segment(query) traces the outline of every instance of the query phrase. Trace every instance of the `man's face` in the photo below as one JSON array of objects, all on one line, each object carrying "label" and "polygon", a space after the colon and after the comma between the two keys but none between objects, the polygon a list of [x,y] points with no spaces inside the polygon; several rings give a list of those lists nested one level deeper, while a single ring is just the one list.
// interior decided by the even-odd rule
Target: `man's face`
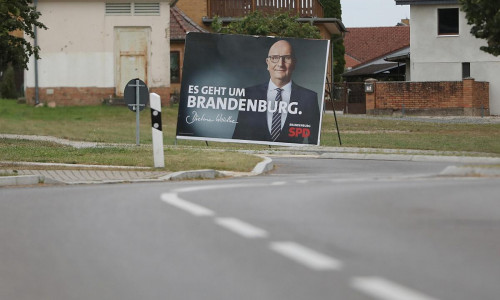
[{"label": "man's face", "polygon": [[[270,74],[271,79],[279,88],[291,81],[291,77],[295,66],[295,61],[293,57],[293,52],[291,46],[288,42],[284,41],[278,41],[270,48],[268,56],[266,60],[267,64],[267,68]],[[276,61],[276,56],[279,56],[276,62],[273,62],[271,58],[268,58],[274,56]]]}]

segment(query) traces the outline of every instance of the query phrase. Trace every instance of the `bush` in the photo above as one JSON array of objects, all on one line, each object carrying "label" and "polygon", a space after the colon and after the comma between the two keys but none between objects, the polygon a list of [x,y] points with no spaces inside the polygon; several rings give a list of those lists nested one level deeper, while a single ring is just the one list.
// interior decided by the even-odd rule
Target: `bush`
[{"label": "bush", "polygon": [[265,36],[292,37],[303,38],[313,38],[317,39],[321,38],[318,28],[308,23],[302,23],[297,21],[298,17],[291,16],[288,12],[272,15],[268,15],[264,14],[259,11],[255,11],[244,17],[240,20],[224,26],[222,20],[216,17],[212,25],[212,29],[214,32],[231,34],[241,34]]},{"label": "bush", "polygon": [[6,70],[3,73],[0,82],[0,97],[2,98],[11,99],[15,99],[18,97],[15,84],[14,71],[13,67],[12,66],[8,66]]}]

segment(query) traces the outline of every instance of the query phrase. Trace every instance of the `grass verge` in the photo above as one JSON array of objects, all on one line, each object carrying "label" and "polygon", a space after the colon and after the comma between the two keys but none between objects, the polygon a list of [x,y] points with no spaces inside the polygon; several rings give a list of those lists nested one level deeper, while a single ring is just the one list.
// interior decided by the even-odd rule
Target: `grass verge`
[{"label": "grass verge", "polygon": [[[337,117],[341,135],[342,147],[353,147],[372,148],[374,153],[381,148],[465,152],[476,155],[500,156],[500,124],[449,124],[381,118],[369,118],[350,115]],[[24,104],[18,104],[13,100],[0,100],[0,133],[32,135],[46,135],[78,141],[130,144],[135,145],[136,134],[135,114],[124,107],[112,106],[35,107]],[[152,166],[151,131],[149,113],[142,112],[140,121],[140,146],[80,149],[45,142],[0,140],[0,160],[21,161],[52,162],[75,164],[94,164],[136,166]],[[234,151],[247,149],[266,150],[268,146],[246,144],[210,142],[208,146],[202,141],[179,140],[176,145],[175,134],[177,118],[177,107],[164,107],[162,117],[166,166],[171,171],[208,168],[222,170],[249,171],[261,159]],[[328,114],[323,116],[321,146],[340,146],[338,139],[333,116]]]},{"label": "grass verge", "polygon": [[[104,165],[145,167],[153,167],[153,160],[152,149],[150,145],[139,146],[84,148],[75,148],[50,142],[6,139],[0,139],[0,160],[18,162],[18,161],[33,162],[77,164]],[[223,153],[219,151],[209,151],[193,148],[176,147],[178,148],[165,148],[165,170],[172,171],[203,169],[211,169],[237,171],[251,171],[256,164],[262,160],[261,158],[232,151],[227,151]]]}]

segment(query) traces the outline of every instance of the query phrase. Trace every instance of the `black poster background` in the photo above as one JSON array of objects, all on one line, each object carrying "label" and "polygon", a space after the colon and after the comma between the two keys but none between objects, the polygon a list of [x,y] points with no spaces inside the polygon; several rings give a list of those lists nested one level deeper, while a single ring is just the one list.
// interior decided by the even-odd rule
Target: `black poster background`
[{"label": "black poster background", "polygon": [[[269,81],[269,73],[267,69],[266,59],[270,47],[279,40],[287,40],[293,47],[297,61],[292,78],[293,82],[317,93],[319,106],[318,119],[322,116],[326,68],[329,40],[317,40],[220,34],[202,33],[188,33],[186,40],[176,135],[178,139],[189,139],[223,141],[233,141],[232,136],[238,116],[238,110],[225,110],[206,108],[187,107],[188,96],[223,97],[239,99],[243,97],[229,95],[229,88],[234,91]],[[208,94],[201,92],[202,87],[212,87],[223,88],[224,93]],[[246,141],[238,140],[240,142],[267,144],[284,144],[271,142],[254,141],[250,140]],[[194,86],[198,87],[198,93],[193,92]]]}]

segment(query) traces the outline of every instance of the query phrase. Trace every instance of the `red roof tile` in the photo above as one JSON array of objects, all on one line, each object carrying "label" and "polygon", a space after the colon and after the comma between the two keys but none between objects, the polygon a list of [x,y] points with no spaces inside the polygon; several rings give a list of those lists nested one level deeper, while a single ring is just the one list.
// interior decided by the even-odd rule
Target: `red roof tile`
[{"label": "red roof tile", "polygon": [[347,68],[355,66],[361,64],[361,61],[358,60],[354,58],[353,57],[346,53],[344,56],[345,62],[345,68]]},{"label": "red roof tile", "polygon": [[185,40],[187,32],[208,32],[202,28],[193,21],[182,12],[179,8],[174,6],[170,8],[170,40]]},{"label": "red roof tile", "polygon": [[[409,46],[410,44],[410,26],[395,26],[393,27],[374,27],[352,28],[348,28],[344,40],[346,64],[346,68],[355,66],[387,55],[393,52]],[[353,65],[348,65],[348,63],[357,63]]]}]

